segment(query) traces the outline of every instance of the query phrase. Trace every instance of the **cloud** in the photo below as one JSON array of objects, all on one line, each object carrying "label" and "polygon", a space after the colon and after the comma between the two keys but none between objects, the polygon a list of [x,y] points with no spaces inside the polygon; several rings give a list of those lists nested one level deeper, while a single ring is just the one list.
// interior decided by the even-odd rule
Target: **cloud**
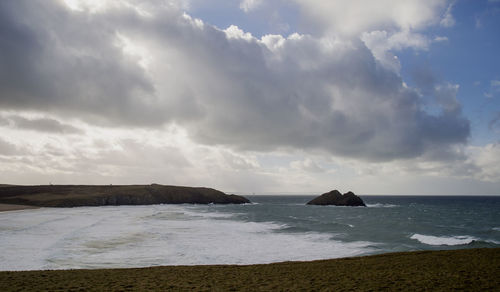
[{"label": "cloud", "polygon": [[[0,3],[0,28],[2,32],[2,40],[0,48],[3,57],[0,69],[0,104],[3,108],[37,110],[64,113],[70,116],[76,114],[104,121],[114,119],[125,123],[133,118],[136,111],[155,113],[152,119],[160,113],[147,103],[154,90],[143,69],[131,58],[124,54],[116,44],[116,33],[118,28],[110,24],[113,17],[119,17],[120,13],[132,13],[120,10],[105,16],[104,12],[96,15],[95,19],[88,18],[85,12],[70,11],[55,1],[16,1]],[[132,123],[151,124],[151,119],[141,117]],[[135,17],[131,14],[130,21]]]},{"label": "cloud", "polygon": [[446,5],[447,0],[412,0],[404,1],[384,0],[374,1],[352,0],[322,1],[324,0],[295,0],[302,8],[306,17],[311,21],[317,23],[319,28],[327,32],[345,35],[353,35],[357,36],[364,32],[368,32],[376,30],[393,30],[408,31],[416,29],[420,29],[439,22],[440,16],[440,12]]},{"label": "cloud", "polygon": [[[72,136],[53,134],[49,136],[41,132],[34,132],[27,135],[12,135],[17,137],[16,144],[31,145],[20,154],[21,148],[11,143],[7,144],[8,148],[1,146],[5,144],[0,142],[0,155],[10,155],[1,159],[0,173],[4,172],[8,178],[16,177],[16,173],[21,175],[22,180],[17,181],[26,183],[30,181],[37,182],[40,178],[51,177],[51,181],[77,183],[150,183],[155,181],[188,184],[193,175],[188,172],[203,171],[193,169],[191,162],[185,157],[182,143],[172,142],[177,138],[167,134],[160,134],[154,131],[118,132],[114,129],[101,129],[89,126],[94,137],[83,135]],[[10,153],[4,153],[3,149],[7,149]],[[48,183],[44,178],[43,183]]]},{"label": "cloud", "polygon": [[246,12],[249,12],[255,9],[261,5],[262,4],[262,0],[241,0],[239,8]]},{"label": "cloud", "polygon": [[431,41],[424,35],[407,31],[401,31],[389,34],[387,31],[380,31],[376,31],[366,32],[361,35],[361,39],[372,52],[374,56],[385,68],[393,71],[399,73],[401,65],[397,57],[393,52],[408,48],[412,48],[418,50],[427,50]]},{"label": "cloud", "polygon": [[0,126],[9,126],[10,124],[10,120],[7,119],[1,115],[0,116]]},{"label": "cloud", "polygon": [[1,138],[0,139],[0,155],[7,156],[22,154],[22,152],[19,148],[19,147]]},{"label": "cloud", "polygon": [[307,158],[303,160],[294,161],[290,163],[291,168],[294,169],[301,171],[316,173],[320,173],[325,171],[325,170],[315,163],[312,159],[308,158]]},{"label": "cloud", "polygon": [[[83,131],[71,125],[63,123],[55,119],[49,118],[27,118],[17,115],[12,116],[8,116],[7,118],[3,118],[7,125],[17,128],[21,129],[37,131],[50,133],[73,134],[82,134]],[[2,122],[0,119],[0,126]]]},{"label": "cloud", "polygon": [[494,132],[496,133],[500,133],[500,111],[497,111],[494,116],[490,121],[488,124],[489,129]]},{"label": "cloud", "polygon": [[449,40],[448,37],[442,36],[436,36],[433,41],[436,42],[445,42]]},{"label": "cloud", "polygon": [[498,182],[500,175],[500,143],[493,143],[480,147],[470,147],[472,152],[468,161],[476,167],[476,171],[473,175],[474,178],[484,181],[494,182]]},{"label": "cloud", "polygon": [[117,141],[114,141],[116,148],[102,148],[94,155],[90,155],[86,158],[89,165],[106,165],[115,167],[134,168],[140,169],[151,168],[161,169],[162,168],[174,168],[178,170],[188,167],[190,163],[183,154],[178,147],[174,147],[165,145],[159,146],[146,144],[134,139],[121,139]]},{"label": "cloud", "polygon": [[451,27],[455,25],[455,20],[451,12],[452,8],[453,8],[454,2],[450,3],[452,4],[449,4],[447,9],[443,17],[440,22],[440,25],[444,27]]},{"label": "cloud", "polygon": [[228,39],[244,39],[250,42],[253,40],[253,36],[250,33],[246,32],[246,33],[235,25],[231,25],[226,29],[224,31]]},{"label": "cloud", "polygon": [[484,92],[484,96],[488,98],[492,98],[496,95],[500,93],[500,80],[492,80],[491,79],[489,88],[487,92]]},{"label": "cloud", "polygon": [[[175,7],[165,5],[140,12],[132,5],[116,5],[95,12],[71,10],[57,2],[37,1],[0,2],[1,55],[5,56],[0,67],[0,105],[6,109],[23,109],[79,118],[89,123],[114,127],[140,127],[159,128],[173,123],[184,128],[192,139],[205,145],[220,145],[238,150],[271,151],[278,149],[301,149],[360,159],[381,161],[419,157],[430,151],[465,143],[469,134],[469,121],[462,115],[460,104],[454,100],[458,88],[434,86],[437,112],[427,112],[419,89],[406,86],[397,72],[384,67],[371,50],[359,39],[328,35],[322,37],[294,34],[287,36],[271,35],[258,39],[233,25],[224,31],[192,18]],[[367,5],[358,14],[348,0],[329,5],[341,5],[338,16],[345,20],[354,14],[371,18],[345,27],[346,31],[357,31],[389,22],[401,28],[422,26],[435,15],[434,7],[442,7],[442,1],[410,1],[407,6],[392,2],[391,9],[379,9],[381,3]],[[401,47],[409,42],[404,34],[393,34],[392,48]],[[374,17],[366,16],[374,9]]]},{"label": "cloud", "polygon": [[[396,54],[399,51],[409,48],[419,51],[428,51],[431,43],[448,40],[447,37],[440,36],[433,39],[421,32],[430,26],[440,22],[440,13],[444,8],[447,1],[396,1],[386,0],[381,6],[379,2],[368,3],[357,1],[333,1],[325,2],[305,0],[297,0],[303,4],[305,11],[313,11],[311,16],[324,21],[322,27],[326,29],[326,34],[343,35],[354,37],[359,36],[377,59],[386,69],[399,73],[402,67]],[[451,14],[452,2],[446,10],[444,19],[441,19],[441,24],[451,25],[454,20]]]},{"label": "cloud", "polygon": [[226,165],[232,170],[237,170],[235,171],[244,170],[256,169],[260,166],[258,162],[255,158],[247,157],[243,155],[236,154],[226,150],[227,151],[221,151],[221,155],[223,158]]},{"label": "cloud", "polygon": [[[87,135],[67,135],[55,134],[47,135],[41,132],[26,133],[16,128],[8,130],[10,135],[15,138],[7,144],[9,149],[8,156],[0,137],[0,176],[7,182],[22,184],[31,183],[110,184],[140,184],[156,182],[164,184],[210,186],[226,191],[243,190],[261,191],[267,188],[278,188],[272,174],[263,173],[254,155],[247,153],[237,153],[227,148],[198,145],[186,138],[184,131],[174,126],[159,130],[139,129],[132,131],[126,129],[104,128],[87,125]],[[18,145],[30,145],[22,149]]]},{"label": "cloud", "polygon": [[[435,116],[429,115],[421,108],[418,94],[409,88],[405,88],[397,75],[378,67],[369,50],[359,42],[345,42],[339,39],[316,39],[305,36],[293,36],[287,39],[278,38],[272,42],[263,41],[270,53],[261,47],[259,40],[254,40],[243,54],[229,50],[224,52],[225,61],[232,64],[231,79],[226,72],[214,72],[208,75],[221,78],[223,82],[214,82],[210,89],[202,90],[204,98],[215,100],[202,124],[195,124],[191,131],[195,139],[204,143],[233,145],[243,149],[258,149],[267,150],[279,147],[311,148],[322,149],[335,154],[368,159],[388,159],[417,156],[424,152],[427,143],[433,144],[435,139],[441,140],[439,133],[445,134],[443,142],[449,138],[464,142],[468,134],[468,122],[457,113]],[[248,39],[232,39],[234,47],[246,46]],[[213,58],[222,60],[224,56],[216,57],[219,52],[213,52]],[[263,59],[254,57],[266,53]],[[198,60],[197,64],[202,64],[204,60]],[[228,89],[224,84],[232,84]],[[209,92],[216,87],[215,93]]]}]

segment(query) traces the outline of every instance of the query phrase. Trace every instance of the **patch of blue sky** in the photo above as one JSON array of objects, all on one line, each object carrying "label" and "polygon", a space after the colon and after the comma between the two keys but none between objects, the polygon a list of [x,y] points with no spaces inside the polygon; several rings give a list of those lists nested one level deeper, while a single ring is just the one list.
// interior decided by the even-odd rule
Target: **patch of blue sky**
[{"label": "patch of blue sky", "polygon": [[[500,84],[494,83],[500,79],[500,1],[484,0],[459,0],[453,2],[452,13],[455,23],[450,27],[435,25],[422,32],[431,39],[442,37],[442,41],[434,41],[427,50],[406,49],[395,52],[402,64],[401,73],[403,80],[411,86],[416,86],[415,71],[427,74],[437,83],[448,83],[460,85],[457,98],[461,104],[465,115],[471,122],[471,130],[470,145],[483,145],[500,140],[500,130],[492,127],[492,123],[500,114]],[[263,1],[252,10],[245,12],[240,6],[241,1],[214,0],[210,1],[194,0],[188,12],[192,16],[221,29],[234,25],[258,38],[268,34],[279,34],[286,36],[296,32],[301,33],[310,33],[315,30],[301,17],[297,6],[289,1]]]},{"label": "patch of blue sky", "polygon": [[225,29],[232,25],[236,25],[245,32],[249,32],[254,36],[258,38],[268,34],[280,34],[285,36],[297,32],[301,33],[298,29],[300,18],[296,5],[290,2],[284,1],[262,1],[260,5],[249,11],[245,12],[240,6],[241,1],[230,1],[222,0],[202,1],[196,0],[190,8],[188,13],[193,17],[198,18],[209,24],[213,25],[221,29]]},{"label": "patch of blue sky", "polygon": [[404,80],[410,85],[415,85],[415,71],[421,71],[432,72],[432,77],[438,82],[449,82],[460,86],[457,97],[462,105],[464,113],[471,122],[471,137],[470,144],[475,145],[482,145],[500,140],[500,132],[491,127],[491,123],[498,115],[500,111],[500,91],[495,86],[495,80],[500,80],[500,2],[482,1],[456,1],[452,12],[456,22],[453,27],[433,27],[425,32],[427,36],[443,36],[448,40],[433,43],[428,51],[417,51],[409,49],[397,53],[402,65],[401,73]]}]

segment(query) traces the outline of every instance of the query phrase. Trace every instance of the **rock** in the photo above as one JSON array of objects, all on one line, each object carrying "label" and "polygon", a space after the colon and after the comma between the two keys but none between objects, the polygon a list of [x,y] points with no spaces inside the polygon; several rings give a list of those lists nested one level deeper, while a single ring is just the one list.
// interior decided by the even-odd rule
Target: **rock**
[{"label": "rock", "polygon": [[44,207],[67,207],[90,206],[119,205],[140,205],[163,204],[237,204],[250,203],[250,201],[244,197],[236,195],[228,195],[215,189],[199,187],[165,186],[163,185],[154,184],[150,185],[62,185],[26,186],[4,186],[0,187],[0,203],[13,204],[19,204]]},{"label": "rock", "polygon": [[349,191],[349,192],[342,195],[338,190],[334,190],[327,193],[323,194],[308,202],[307,205],[324,205],[347,206],[366,206],[360,197],[357,196],[353,193]]}]

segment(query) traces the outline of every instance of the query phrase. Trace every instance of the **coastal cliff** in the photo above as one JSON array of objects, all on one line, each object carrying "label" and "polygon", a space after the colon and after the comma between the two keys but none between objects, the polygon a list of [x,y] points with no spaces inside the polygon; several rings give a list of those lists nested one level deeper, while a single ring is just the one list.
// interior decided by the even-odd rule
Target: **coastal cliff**
[{"label": "coastal cliff", "polygon": [[317,197],[306,204],[309,205],[324,205],[347,206],[366,206],[362,199],[351,192],[346,193],[342,195],[338,190],[334,190]]},{"label": "coastal cliff", "polygon": [[237,204],[250,203],[250,201],[244,197],[236,195],[228,195],[215,189],[200,187],[169,186],[164,185],[154,184],[150,185],[51,185],[29,186],[1,185],[0,190],[0,203],[9,204],[17,204],[44,207],[68,207],[91,206],[120,205],[141,205],[164,204]]}]

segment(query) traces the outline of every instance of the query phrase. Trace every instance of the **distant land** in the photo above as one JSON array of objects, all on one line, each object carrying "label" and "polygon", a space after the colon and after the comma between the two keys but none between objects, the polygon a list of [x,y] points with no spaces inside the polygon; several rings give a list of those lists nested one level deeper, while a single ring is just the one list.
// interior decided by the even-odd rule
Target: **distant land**
[{"label": "distant land", "polygon": [[146,185],[41,185],[29,186],[7,185],[0,185],[0,203],[44,207],[69,207],[92,206],[123,205],[179,204],[236,204],[251,203],[248,199],[242,196],[234,195],[228,195],[220,191],[210,188],[198,187],[173,186],[156,184]]}]

